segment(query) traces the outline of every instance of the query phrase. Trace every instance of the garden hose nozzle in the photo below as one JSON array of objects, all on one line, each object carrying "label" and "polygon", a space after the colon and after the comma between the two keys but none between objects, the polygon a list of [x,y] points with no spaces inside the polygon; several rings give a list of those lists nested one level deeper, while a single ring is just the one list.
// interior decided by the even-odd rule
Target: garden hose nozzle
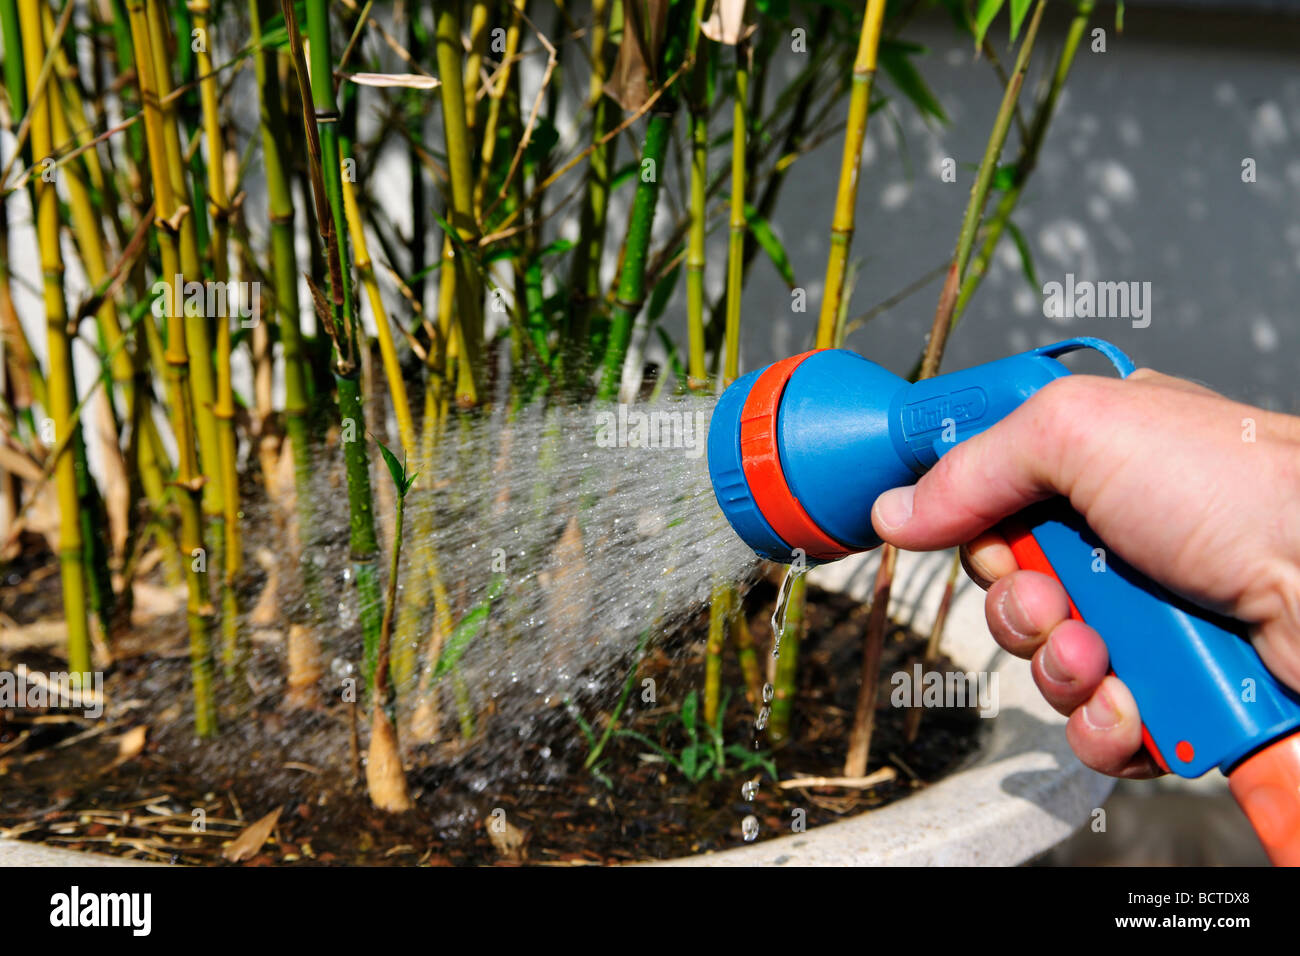
[{"label": "garden hose nozzle", "polygon": [[[814,349],[738,378],[720,397],[708,433],[708,462],[715,496],[734,530],[760,556],[780,562],[828,562],[881,544],[870,522],[873,502],[885,490],[914,482],[956,444],[990,427],[1051,381],[1071,373],[1056,357],[1084,347],[1100,352],[1126,377],[1134,366],[1121,350],[1098,338],[1076,338],[912,384],[855,353],[841,349]],[[1139,705],[1146,747],[1160,767],[1190,779],[1218,766],[1274,863],[1300,866],[1300,695],[1281,684],[1263,665],[1240,622],[1216,616],[1175,595],[1138,572],[1107,548],[1064,499],[1038,503],[1000,526],[1020,565],[1058,578],[1069,596],[1072,616],[1093,626],[1107,643],[1112,669],[1127,684]]]}]

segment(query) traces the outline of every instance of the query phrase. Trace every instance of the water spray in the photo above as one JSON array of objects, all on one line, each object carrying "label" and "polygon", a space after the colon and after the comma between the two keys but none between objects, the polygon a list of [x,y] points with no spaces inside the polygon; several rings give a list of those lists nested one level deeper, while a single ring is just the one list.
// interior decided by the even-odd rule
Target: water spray
[{"label": "water spray", "polygon": [[[813,350],[739,377],[721,396],[711,421],[707,459],[716,498],[733,529],[757,555],[776,561],[828,562],[881,545],[871,523],[871,506],[882,491],[917,481],[948,449],[995,424],[1049,382],[1072,373],[1057,357],[1078,349],[1093,349],[1107,358],[1123,378],[1135,368],[1126,355],[1107,341],[1087,337],[1072,339],[912,384],[853,352],[841,349]],[[1130,688],[1142,714],[1144,745],[1160,768],[1191,779],[1219,767],[1274,864],[1300,866],[1300,695],[1281,684],[1263,665],[1241,622],[1216,616],[1176,596],[1117,558],[1062,498],[1032,506],[999,526],[1021,567],[1056,577],[1069,595],[1071,616],[1094,627],[1106,642],[1113,670]],[[1107,555],[1104,574],[1096,571],[1098,553]]]}]

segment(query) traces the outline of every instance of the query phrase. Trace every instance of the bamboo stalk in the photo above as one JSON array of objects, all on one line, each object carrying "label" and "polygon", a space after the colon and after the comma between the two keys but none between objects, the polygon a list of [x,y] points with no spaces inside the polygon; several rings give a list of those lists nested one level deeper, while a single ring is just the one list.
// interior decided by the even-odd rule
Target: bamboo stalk
[{"label": "bamboo stalk", "polygon": [[463,84],[466,124],[471,130],[477,126],[478,93],[483,62],[487,47],[490,12],[489,4],[483,0],[472,0],[469,27],[469,48],[465,58]]},{"label": "bamboo stalk", "polygon": [[867,129],[871,91],[877,64],[877,55],[886,0],[867,0],[853,72],[849,109],[831,236],[831,247],[828,259],[817,336],[817,347],[830,347],[835,337],[835,322],[840,310],[840,302],[849,252],[855,227],[856,201],[863,143]]},{"label": "bamboo stalk", "polygon": [[719,585],[713,589],[710,610],[708,637],[706,647],[703,714],[706,723],[713,724],[716,719],[720,705],[722,668],[722,656],[727,633],[732,591],[728,585]]},{"label": "bamboo stalk", "polygon": [[356,198],[355,189],[350,179],[344,176],[342,183],[344,208],[354,252],[356,270],[367,295],[375,321],[382,362],[397,423],[401,445],[408,461],[416,461],[418,449],[409,400],[389,319],[375,275]]},{"label": "bamboo stalk", "polygon": [[[71,420],[77,397],[64,296],[62,256],[60,252],[58,200],[54,183],[38,176],[34,184],[36,198],[34,207],[40,250],[47,332],[49,413],[54,423],[56,440],[62,442],[71,429],[79,427]],[[72,453],[63,453],[55,465],[56,492],[60,510],[59,554],[67,637],[69,670],[78,675],[91,671],[89,627],[85,599],[86,588],[80,503],[78,494],[76,466]],[[38,81],[46,54],[39,0],[22,0],[18,9],[26,82],[33,95],[28,111],[32,155],[41,159],[53,153],[49,86],[42,90]]]},{"label": "bamboo stalk", "polygon": [[397,586],[403,537],[405,500],[411,481],[403,469],[399,470],[390,453],[387,457],[396,489],[394,533],[382,623],[376,657],[372,696],[373,709],[371,743],[366,775],[370,798],[377,807],[388,812],[401,812],[411,809],[412,805],[400,757],[400,749],[396,728],[387,713],[391,703],[391,687],[389,679],[391,638],[397,595]]},{"label": "bamboo stalk", "polygon": [[733,111],[730,213],[730,228],[728,254],[727,296],[722,387],[730,385],[739,375],[740,314],[743,278],[743,256],[746,231],[745,203],[746,185],[746,133],[750,51],[747,41],[741,40],[736,46],[736,63]]},{"label": "bamboo stalk", "polygon": [[[235,411],[231,365],[232,340],[229,316],[216,316],[216,393],[213,414],[216,420],[218,465],[220,471],[224,538],[222,597],[222,662],[226,680],[241,687],[248,649],[241,635],[237,584],[243,571],[240,500],[237,467],[237,441],[234,424]],[[209,0],[190,0],[188,8],[193,16],[193,26],[201,42],[195,44],[204,135],[207,145],[207,183],[212,229],[209,249],[213,281],[225,283],[229,276],[229,222],[231,208],[224,167],[225,149],[220,120],[217,82],[210,50],[215,41],[209,20],[211,10]]]},{"label": "bamboo stalk", "polygon": [[579,216],[579,236],[571,263],[570,280],[573,302],[570,320],[566,333],[565,376],[569,382],[577,382],[588,373],[591,357],[589,338],[592,311],[601,294],[600,270],[604,253],[611,179],[617,144],[616,138],[605,141],[617,120],[617,109],[604,90],[609,73],[608,40],[613,13],[611,0],[593,0],[591,62],[587,104],[592,113],[592,148],[589,156],[581,210]]},{"label": "bamboo stalk", "polygon": [[482,359],[483,345],[482,291],[478,276],[466,260],[468,244],[476,240],[477,231],[473,208],[473,179],[470,155],[470,138],[465,108],[459,3],[439,4],[436,16],[436,45],[445,136],[451,185],[451,198],[448,220],[456,235],[459,248],[453,248],[457,308],[455,322],[461,352],[457,375],[456,400],[464,408],[479,404],[483,381]]},{"label": "bamboo stalk", "polygon": [[954,310],[1001,153],[1015,113],[1020,92],[1047,0],[1039,0],[1021,43],[1013,71],[1006,86],[971,192],[960,229],[957,245],[941,293],[918,377],[923,379],[937,374],[948,335],[952,327]]},{"label": "bamboo stalk", "polygon": [[373,672],[382,616],[377,564],[379,547],[375,528],[360,378],[359,329],[352,294],[347,225],[343,207],[337,109],[329,37],[328,0],[307,0],[308,32],[312,47],[309,78],[292,0],[283,0],[282,4],[303,100],[303,113],[310,154],[312,184],[328,269],[330,300],[317,308],[334,339],[334,369],[348,489],[350,551],[357,587],[368,677]]},{"label": "bamboo stalk", "polygon": [[[961,565],[960,552],[956,551],[950,563],[949,572],[927,643],[922,660],[923,671],[928,671],[937,663],[941,641],[953,598]],[[904,740],[910,745],[916,740],[924,710],[922,706],[913,706],[906,714],[904,728]]]},{"label": "bamboo stalk", "polygon": [[[212,610],[208,594],[207,564],[203,559],[203,519],[201,505],[203,479],[199,472],[189,377],[189,346],[185,318],[168,308],[165,366],[172,426],[178,448],[176,484],[180,487],[180,547],[186,558],[187,607],[196,731],[201,738],[216,734],[216,716],[211,687],[212,678],[209,633]],[[155,194],[157,236],[166,286],[170,287],[181,270],[177,231],[173,221],[178,210],[168,166],[164,114],[160,105],[144,0],[126,0],[137,67],[136,78],[145,112],[145,135]]]},{"label": "bamboo stalk", "polygon": [[742,600],[737,598],[737,612],[733,615],[731,625],[731,635],[734,642],[746,689],[746,698],[755,711],[761,706],[763,679],[753,636],[744,609]]},{"label": "bamboo stalk", "polygon": [[[263,49],[253,55],[259,94],[259,111],[264,171],[267,188],[274,307],[272,311],[281,341],[285,392],[284,406],[285,424],[293,455],[301,570],[307,599],[315,617],[323,610],[315,562],[301,559],[316,546],[315,507],[311,488],[309,372],[301,332],[297,258],[295,244],[295,212],[286,160],[293,153],[283,141],[288,129],[281,99],[281,85],[274,52]],[[253,45],[261,47],[264,23],[272,11],[272,0],[249,0],[249,18]]]},{"label": "bamboo stalk", "polygon": [[878,694],[880,664],[884,641],[883,637],[888,619],[888,609],[898,549],[886,545],[881,551],[880,566],[873,588],[872,604],[870,609],[861,667],[861,684],[852,723],[848,750],[843,775],[847,777],[859,777],[865,775],[874,726],[876,702]]},{"label": "bamboo stalk", "polygon": [[[167,10],[161,0],[146,0],[146,18],[154,83],[161,115],[165,164],[162,171],[167,176],[175,205],[169,214],[179,219],[173,226],[178,234],[179,272],[163,277],[170,284],[178,274],[185,282],[201,280],[203,272],[199,250],[196,212],[187,203],[184,154],[180,142],[179,117],[172,91]],[[203,478],[202,496],[204,511],[209,521],[210,543],[214,551],[224,551],[224,487],[216,411],[217,394],[210,327],[213,317],[206,316],[185,297],[185,322],[189,351],[189,382]],[[137,50],[137,61],[143,69],[144,59]]]},{"label": "bamboo stalk", "polygon": [[[956,250],[943,288],[919,372],[919,378],[929,378],[937,373],[952,323],[953,310],[999,158],[1015,113],[1019,94],[1045,6],[1046,0],[1039,0],[1021,43],[1015,66],[1004,93],[963,219]],[[882,545],[879,567],[873,589],[873,606],[864,637],[862,679],[845,765],[845,776],[855,776],[865,772],[874,725],[874,710],[893,574],[897,551],[891,544]]]},{"label": "bamboo stalk", "polygon": [[1021,145],[1010,187],[1003,194],[984,228],[984,239],[979,251],[970,262],[962,281],[960,292],[954,306],[950,328],[955,327],[982,279],[1021,195],[1030,174],[1034,168],[1060,93],[1071,68],[1075,54],[1094,7],[1093,0],[1081,0],[1070,25],[1047,91],[1037,108],[1026,139]]}]

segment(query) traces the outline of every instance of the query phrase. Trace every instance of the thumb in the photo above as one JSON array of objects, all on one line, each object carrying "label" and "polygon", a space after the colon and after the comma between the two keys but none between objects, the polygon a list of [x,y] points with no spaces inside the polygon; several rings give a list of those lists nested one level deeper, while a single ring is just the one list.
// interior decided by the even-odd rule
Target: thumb
[{"label": "thumb", "polygon": [[1057,426],[1070,420],[1068,408],[1077,406],[1078,385],[1070,383],[1080,375],[1050,383],[1000,422],[957,445],[914,485],[887,490],[877,498],[872,511],[873,526],[883,540],[907,550],[934,550],[963,544],[1006,517],[1046,497],[1070,493],[1061,468],[1077,429]]}]

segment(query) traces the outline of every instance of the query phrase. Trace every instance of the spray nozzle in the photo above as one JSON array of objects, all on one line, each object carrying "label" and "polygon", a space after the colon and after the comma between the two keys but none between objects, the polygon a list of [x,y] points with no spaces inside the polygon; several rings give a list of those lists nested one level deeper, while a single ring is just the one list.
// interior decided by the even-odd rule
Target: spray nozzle
[{"label": "spray nozzle", "polygon": [[783,360],[739,378],[721,396],[711,422],[708,443],[709,468],[715,495],[734,530],[762,557],[788,564],[802,554],[812,562],[831,561],[881,544],[869,520],[872,504],[882,491],[915,481],[955,444],[990,427],[1049,382],[1070,372],[1056,357],[1086,347],[1104,354],[1124,377],[1134,368],[1122,351],[1100,339],[1080,337],[912,384],[852,351],[841,349],[814,350]]}]

